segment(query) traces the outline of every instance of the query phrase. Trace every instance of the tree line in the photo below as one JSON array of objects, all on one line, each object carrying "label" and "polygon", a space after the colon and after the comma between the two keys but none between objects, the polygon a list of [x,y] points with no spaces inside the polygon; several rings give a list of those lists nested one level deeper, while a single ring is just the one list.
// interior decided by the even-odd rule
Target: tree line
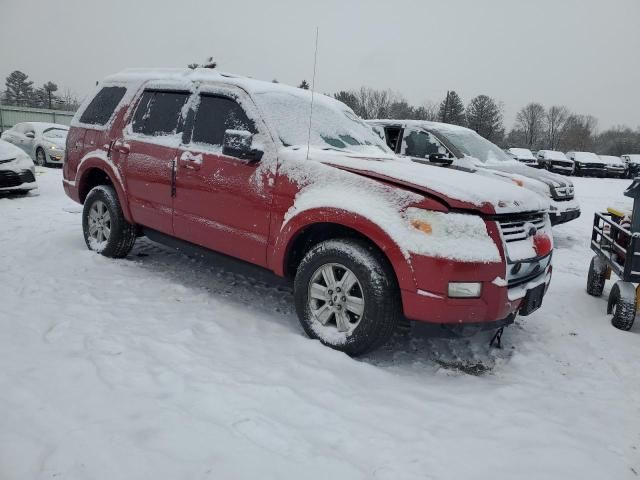
[{"label": "tree line", "polygon": [[40,87],[35,87],[33,81],[29,80],[28,75],[16,69],[8,75],[5,80],[5,87],[4,91],[0,92],[0,103],[10,106],[19,106],[37,108],[43,108],[76,111],[81,102],[67,88],[62,94],[58,94],[59,88],[57,84],[51,81],[46,82]]},{"label": "tree line", "polygon": [[528,148],[532,150],[547,149],[564,151],[593,151],[597,153],[618,156],[627,153],[640,153],[640,126],[635,130],[627,126],[617,126],[598,133],[597,123],[596,117],[571,112],[567,106],[555,105],[548,108],[537,102],[528,103],[518,111],[513,128],[507,132],[503,120],[504,105],[499,101],[487,95],[479,95],[471,99],[466,106],[456,91],[449,91],[439,103],[428,102],[417,106],[411,106],[402,95],[391,90],[378,90],[366,87],[355,90],[345,90],[337,92],[333,96],[353,109],[356,114],[365,119],[410,119],[436,121],[469,127],[485,138],[504,148],[515,147]]}]

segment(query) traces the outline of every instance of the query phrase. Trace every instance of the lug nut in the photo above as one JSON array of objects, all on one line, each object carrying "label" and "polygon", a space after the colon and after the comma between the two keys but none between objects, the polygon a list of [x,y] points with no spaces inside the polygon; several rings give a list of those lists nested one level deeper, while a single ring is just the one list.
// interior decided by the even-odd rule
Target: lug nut
[{"label": "lug nut", "polygon": [[333,293],[333,292],[330,288],[328,291],[329,296],[330,295],[334,294]]},{"label": "lug nut", "polygon": [[341,299],[343,302],[346,301],[346,296],[342,296]]},{"label": "lug nut", "polygon": [[331,306],[335,305],[334,304],[333,301],[330,301],[329,304]]},{"label": "lug nut", "polygon": [[341,292],[341,288],[339,287],[337,287],[336,290],[337,292]]}]

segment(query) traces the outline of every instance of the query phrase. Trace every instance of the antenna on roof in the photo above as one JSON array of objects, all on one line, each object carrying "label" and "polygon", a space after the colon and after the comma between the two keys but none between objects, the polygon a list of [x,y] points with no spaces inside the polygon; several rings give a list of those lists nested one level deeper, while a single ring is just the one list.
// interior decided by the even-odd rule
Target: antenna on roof
[{"label": "antenna on roof", "polygon": [[310,146],[311,126],[313,112],[314,98],[315,87],[316,73],[317,59],[318,47],[319,27],[316,27],[315,49],[314,58],[314,65],[312,82],[311,89],[311,98],[310,113],[308,135],[308,140],[306,156],[307,161],[309,157]]}]

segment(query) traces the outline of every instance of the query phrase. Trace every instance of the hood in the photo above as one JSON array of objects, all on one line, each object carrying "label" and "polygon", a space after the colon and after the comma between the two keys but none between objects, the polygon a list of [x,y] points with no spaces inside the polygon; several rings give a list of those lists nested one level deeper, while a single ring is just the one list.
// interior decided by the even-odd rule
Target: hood
[{"label": "hood", "polygon": [[406,158],[389,155],[377,157],[365,157],[342,151],[322,150],[311,148],[308,161],[315,161],[360,175],[381,180],[434,197],[452,209],[474,210],[487,214],[514,213],[546,210],[550,207],[547,199],[526,189],[503,180],[436,166],[430,166],[413,162]]},{"label": "hood", "polygon": [[17,158],[21,156],[26,156],[26,154],[19,148],[10,143],[0,139],[0,161],[8,160]]},{"label": "hood", "polygon": [[572,182],[564,176],[541,169],[534,169],[515,161],[506,161],[502,162],[493,162],[481,165],[485,168],[520,175],[543,183],[551,187],[556,187],[573,186]]}]

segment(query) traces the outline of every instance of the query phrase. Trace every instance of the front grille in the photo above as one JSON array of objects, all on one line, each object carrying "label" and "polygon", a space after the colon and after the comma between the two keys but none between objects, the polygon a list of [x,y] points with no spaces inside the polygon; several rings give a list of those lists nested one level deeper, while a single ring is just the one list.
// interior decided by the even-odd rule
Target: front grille
[{"label": "front grille", "polygon": [[562,186],[552,186],[552,196],[554,200],[559,200],[561,201],[566,200],[570,200],[574,198],[574,187],[571,185],[566,185]]},{"label": "front grille", "polygon": [[604,169],[605,165],[603,164],[591,163],[587,163],[589,164],[583,164],[582,163],[581,168],[586,169]]},{"label": "front grille", "polygon": [[8,158],[10,159],[6,159],[0,160],[0,164],[2,164],[14,161],[16,159],[14,158]]},{"label": "front grille", "polygon": [[569,162],[558,160],[552,160],[551,163],[551,165],[561,167],[571,168],[572,166],[573,165]]},{"label": "front grille", "polygon": [[24,170],[19,173],[12,171],[0,171],[0,188],[17,187],[24,183],[30,183],[35,181],[33,173],[29,170]]},{"label": "front grille", "polygon": [[538,230],[543,230],[546,224],[545,213],[533,213],[535,214],[517,215],[513,215],[503,219],[499,219],[498,221],[504,240],[508,243],[526,239],[530,237],[528,228],[531,224]]}]

